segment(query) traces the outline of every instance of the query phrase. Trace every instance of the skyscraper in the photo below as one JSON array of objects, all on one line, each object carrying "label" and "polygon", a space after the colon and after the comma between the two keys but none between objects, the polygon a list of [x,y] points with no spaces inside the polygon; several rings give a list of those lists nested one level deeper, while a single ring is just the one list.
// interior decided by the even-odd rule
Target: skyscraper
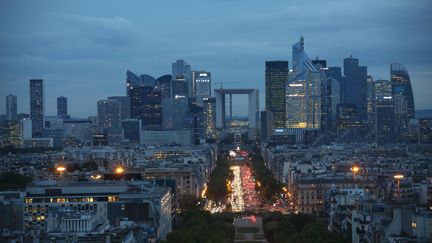
[{"label": "skyscraper", "polygon": [[41,79],[31,79],[30,82],[30,117],[32,121],[32,136],[36,138],[42,136],[44,121],[44,99],[43,80]]},{"label": "skyscraper", "polygon": [[289,73],[289,80],[286,89],[286,128],[309,128],[318,129],[320,128],[321,106],[321,84],[323,77],[323,73],[314,66],[307,55],[304,51],[304,40],[302,36],[300,41],[293,46],[293,71]]},{"label": "skyscraper", "polygon": [[57,98],[57,116],[62,117],[66,117],[68,115],[67,104],[67,97],[61,96]]},{"label": "skyscraper", "polygon": [[168,74],[162,76],[157,79],[156,80],[156,84],[158,88],[158,89],[161,93],[161,99],[167,98],[171,97],[171,86],[172,76]]},{"label": "skyscraper", "polygon": [[116,129],[120,128],[120,105],[118,101],[116,100],[111,99],[107,99],[105,100],[98,100],[97,104],[98,124],[101,131],[106,132],[110,129]]},{"label": "skyscraper", "polygon": [[129,119],[130,117],[130,97],[124,96],[112,96],[107,98],[110,100],[116,100],[119,102],[120,106],[120,119],[122,120]]},{"label": "skyscraper", "polygon": [[273,115],[273,128],[284,128],[285,126],[286,115],[285,90],[286,84],[288,80],[288,61],[265,61],[265,107],[266,111],[271,111]]},{"label": "skyscraper", "polygon": [[192,74],[192,96],[196,98],[196,103],[200,106],[204,105],[203,104],[203,99],[205,98],[209,98],[211,95],[211,73],[206,71],[193,71]]},{"label": "skyscraper", "polygon": [[396,142],[406,142],[408,134],[408,124],[409,120],[415,118],[415,109],[412,89],[409,75],[406,68],[402,65],[397,63],[392,63],[390,66],[390,73],[392,85],[392,93],[394,98],[395,114],[395,124]]},{"label": "skyscraper", "polygon": [[6,96],[6,119],[10,121],[18,120],[17,119],[17,97],[11,94]]},{"label": "skyscraper", "polygon": [[378,80],[374,82],[375,114],[375,140],[378,145],[389,144],[394,143],[394,100],[392,96],[392,85],[390,81],[386,80]]},{"label": "skyscraper", "polygon": [[176,62],[172,63],[172,94],[173,98],[176,95],[192,97],[193,92],[192,90],[192,86],[191,67],[186,61],[182,60],[176,60]]},{"label": "skyscraper", "polygon": [[357,117],[357,120],[361,121],[366,119],[367,109],[367,66],[359,66],[359,59],[350,57],[344,59],[344,76],[343,81],[341,85],[342,91],[342,102],[346,104],[351,104],[355,105]]},{"label": "skyscraper", "polygon": [[216,133],[216,99],[214,98],[204,98],[203,103],[203,114],[204,112],[203,119],[204,135],[206,139],[215,139],[217,134]]},{"label": "skyscraper", "polygon": [[182,129],[184,126],[184,120],[186,117],[188,110],[188,99],[185,97],[175,97],[173,98],[166,98],[162,100],[162,110],[163,128],[168,129]]},{"label": "skyscraper", "polygon": [[152,126],[162,126],[161,105],[161,92],[156,90],[153,85],[144,85],[142,86],[135,86],[131,87],[130,92],[131,118],[136,119],[141,119],[143,127]]},{"label": "skyscraper", "polygon": [[324,71],[326,78],[323,87],[326,93],[321,95],[324,96],[323,100],[325,100],[325,104],[323,104],[323,108],[326,109],[323,113],[326,112],[326,121],[327,131],[329,129],[334,132],[336,128],[337,112],[337,107],[341,102],[341,87],[340,87],[342,79],[342,71],[340,67],[329,67]]}]

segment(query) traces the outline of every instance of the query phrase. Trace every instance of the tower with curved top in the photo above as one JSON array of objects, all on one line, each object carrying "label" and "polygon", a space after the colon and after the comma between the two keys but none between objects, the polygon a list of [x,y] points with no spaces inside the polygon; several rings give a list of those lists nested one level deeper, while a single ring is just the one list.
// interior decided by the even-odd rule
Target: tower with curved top
[{"label": "tower with curved top", "polygon": [[407,70],[402,64],[396,63],[391,63],[390,68],[390,76],[392,84],[392,94],[394,98],[395,114],[395,130],[396,138],[397,142],[403,142],[406,140],[408,131],[408,124],[409,120],[415,118],[415,108],[413,96],[412,88],[409,75]]}]

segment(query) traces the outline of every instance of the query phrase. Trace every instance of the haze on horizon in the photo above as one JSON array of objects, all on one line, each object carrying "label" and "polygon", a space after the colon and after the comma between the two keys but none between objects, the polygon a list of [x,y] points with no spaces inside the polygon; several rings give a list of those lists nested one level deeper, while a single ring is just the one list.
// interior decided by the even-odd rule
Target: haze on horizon
[{"label": "haze on horizon", "polygon": [[[184,59],[196,70],[206,70],[212,72],[213,88],[217,86],[214,82],[225,82],[224,87],[260,88],[260,106],[264,107],[264,62],[268,60],[288,60],[291,67],[291,47],[302,34],[305,38],[305,50],[312,59],[316,56],[327,60],[328,66],[342,66],[344,58],[352,55],[360,60],[360,64],[368,66],[368,73],[376,79],[389,79],[389,64],[396,61],[407,67],[413,88],[416,109],[432,109],[432,99],[428,91],[432,88],[432,14],[432,0],[406,1],[401,0],[387,1],[358,0],[352,1],[333,0],[327,1],[287,1],[281,0],[263,1],[255,0],[147,1],[79,0],[70,2],[50,0],[34,1],[0,1],[0,114],[5,112],[5,96],[11,93],[18,96],[18,112],[29,113],[29,78],[42,78],[45,82],[45,115],[56,115],[56,96],[68,96],[68,112],[75,117],[84,117],[96,114],[96,101],[114,95],[125,95],[125,71],[129,69],[138,74],[147,74],[157,77],[171,72],[171,63],[178,59]],[[236,98],[235,114],[241,115],[246,99]]]}]

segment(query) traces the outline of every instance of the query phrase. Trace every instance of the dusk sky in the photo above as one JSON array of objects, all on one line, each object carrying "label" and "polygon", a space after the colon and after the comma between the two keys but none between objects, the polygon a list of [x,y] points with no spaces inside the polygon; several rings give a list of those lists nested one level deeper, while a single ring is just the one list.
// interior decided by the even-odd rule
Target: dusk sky
[{"label": "dusk sky", "polygon": [[[84,117],[96,114],[96,101],[108,96],[125,95],[125,73],[128,68],[138,74],[147,74],[157,77],[171,72],[171,63],[177,59],[185,59],[194,69],[211,71],[213,82],[225,82],[224,87],[260,88],[260,107],[264,107],[264,62],[268,60],[288,60],[291,67],[291,46],[303,35],[305,39],[305,50],[311,58],[319,57],[327,60],[329,66],[342,66],[343,58],[352,55],[360,60],[360,64],[368,66],[368,74],[377,79],[389,79],[389,67],[391,62],[402,63],[408,70],[412,83],[416,109],[432,109],[432,4],[432,0],[345,1],[289,1],[237,0],[163,1],[138,0],[134,1],[81,0],[67,1],[1,1],[0,2],[0,113],[5,113],[5,96],[11,94],[18,95],[18,112],[29,113],[29,78],[42,78],[45,82],[45,115],[56,115],[56,96],[68,96],[69,114],[75,117]],[[236,110],[247,110],[241,107],[247,100],[238,98]]]}]

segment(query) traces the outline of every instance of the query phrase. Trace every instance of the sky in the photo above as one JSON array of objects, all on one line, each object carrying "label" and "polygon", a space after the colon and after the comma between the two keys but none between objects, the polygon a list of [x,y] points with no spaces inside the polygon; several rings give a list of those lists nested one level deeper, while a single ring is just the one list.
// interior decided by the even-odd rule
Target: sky
[{"label": "sky", "polygon": [[[171,63],[178,59],[185,59],[194,69],[211,71],[213,82],[223,82],[224,87],[260,88],[260,106],[264,107],[264,62],[270,60],[288,60],[291,67],[292,46],[303,35],[305,39],[305,50],[311,58],[319,57],[327,60],[328,66],[342,66],[344,58],[352,55],[360,60],[360,64],[368,66],[368,74],[377,79],[389,79],[389,66],[391,62],[402,63],[408,70],[412,83],[416,109],[432,109],[432,99],[430,95],[432,76],[432,0],[355,0],[351,1],[341,0],[314,1],[302,0],[201,0],[197,1],[139,0],[85,0],[63,1],[32,0],[14,1],[0,0],[0,113],[5,113],[5,95],[12,94],[18,96],[18,112],[29,113],[29,78],[44,78],[46,115],[56,115],[56,96],[67,96],[69,114],[75,117],[95,116],[97,100],[116,95],[125,95],[125,73],[127,69],[139,74],[147,74],[157,77],[171,72]],[[234,97],[234,114],[245,115],[246,96]]]}]

